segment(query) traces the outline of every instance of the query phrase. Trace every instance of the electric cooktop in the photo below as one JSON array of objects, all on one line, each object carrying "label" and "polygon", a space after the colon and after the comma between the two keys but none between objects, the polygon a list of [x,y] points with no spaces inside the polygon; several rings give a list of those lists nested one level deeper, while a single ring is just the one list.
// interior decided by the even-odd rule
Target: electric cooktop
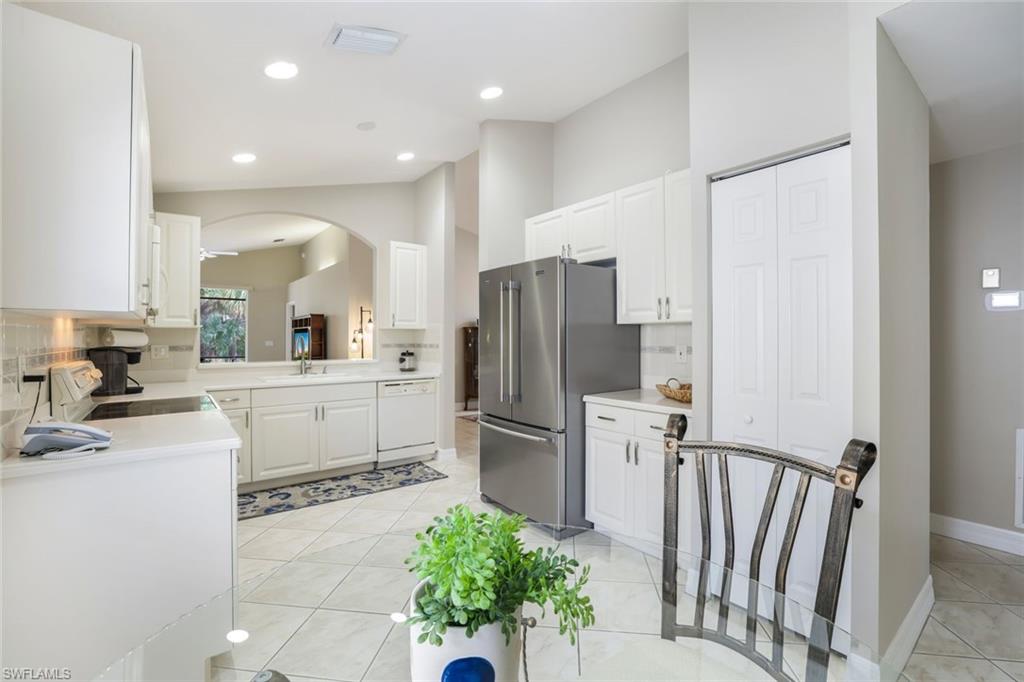
[{"label": "electric cooktop", "polygon": [[190,397],[101,403],[91,411],[86,418],[87,421],[157,415],[187,412],[218,410],[217,406],[209,395]]}]

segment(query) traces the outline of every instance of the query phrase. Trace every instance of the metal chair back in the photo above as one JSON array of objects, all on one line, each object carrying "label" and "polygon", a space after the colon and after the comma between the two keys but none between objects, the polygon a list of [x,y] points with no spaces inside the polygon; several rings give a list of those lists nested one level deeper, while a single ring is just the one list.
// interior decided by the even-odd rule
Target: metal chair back
[{"label": "metal chair back", "polygon": [[[856,439],[850,439],[836,468],[784,452],[737,443],[684,441],[687,425],[685,415],[671,415],[665,432],[665,494],[661,637],[674,640],[678,636],[709,639],[745,655],[777,680],[791,681],[783,662],[783,653],[787,573],[812,477],[833,485],[831,508],[821,562],[808,644],[805,680],[826,681],[832,641],[832,625],[836,615],[853,511],[861,503],[855,496],[863,479],[875,462],[877,451],[874,444]],[[726,633],[735,560],[735,533],[729,475],[730,458],[756,460],[774,465],[751,549],[744,639]],[[684,464],[683,452],[693,453],[701,527],[701,558],[696,597],[697,606],[692,624],[677,624],[677,562],[679,466]],[[799,477],[779,550],[774,583],[775,599],[772,616],[772,654],[770,658],[755,648],[758,610],[758,586],[766,538],[775,510],[782,482],[788,471]],[[712,551],[709,488],[710,468],[718,468],[725,547],[717,627],[705,627],[705,610],[709,597],[709,565]]]}]

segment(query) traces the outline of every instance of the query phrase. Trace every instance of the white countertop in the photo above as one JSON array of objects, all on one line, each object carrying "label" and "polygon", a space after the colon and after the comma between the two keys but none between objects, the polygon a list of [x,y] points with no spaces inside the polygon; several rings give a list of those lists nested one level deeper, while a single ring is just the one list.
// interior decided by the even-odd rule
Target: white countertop
[{"label": "white countertop", "polygon": [[[113,443],[110,448],[79,458],[67,460],[44,460],[38,457],[24,459],[16,452],[7,452],[0,463],[0,480],[20,476],[69,471],[130,461],[139,461],[196,452],[214,452],[240,448],[241,442],[226,417],[220,411],[206,411],[103,420],[91,423],[113,433]],[[258,374],[251,370],[209,370],[189,381],[147,382],[143,393],[93,398],[98,403],[163,399],[203,395],[210,391],[279,388],[285,387],[437,379],[440,373],[430,369],[411,372],[401,372],[396,369],[384,369],[329,373],[325,375],[314,373],[307,378],[265,370]]]},{"label": "white countertop", "polygon": [[[183,397],[201,395],[210,391],[258,389],[322,385],[437,379],[439,375],[438,371],[424,370],[405,372],[384,369],[376,371],[340,372],[324,374],[313,372],[306,378],[292,374],[275,375],[267,369],[261,377],[250,371],[210,371],[208,376],[201,375],[189,381],[169,382],[146,382],[142,394],[95,397],[95,402],[112,402]],[[274,377],[270,381],[266,377]]]},{"label": "white countertop", "polygon": [[656,389],[631,389],[629,390],[586,395],[582,398],[584,402],[664,414],[682,414],[692,418],[692,404],[683,403],[663,397]]},{"label": "white countertop", "polygon": [[219,411],[200,411],[87,422],[113,433],[113,441],[110,447],[90,455],[68,460],[45,460],[39,457],[23,458],[14,452],[3,458],[0,468],[0,479],[9,479],[23,476],[69,472],[81,469],[205,452],[215,453],[241,448],[241,442],[226,416]]}]

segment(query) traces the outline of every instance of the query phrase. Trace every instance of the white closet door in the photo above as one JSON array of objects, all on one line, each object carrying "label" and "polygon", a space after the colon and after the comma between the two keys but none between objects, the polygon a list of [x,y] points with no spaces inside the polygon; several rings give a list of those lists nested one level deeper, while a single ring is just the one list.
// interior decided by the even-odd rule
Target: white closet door
[{"label": "white closet door", "polygon": [[[716,182],[712,186],[712,280],[713,293],[712,328],[712,439],[719,441],[738,442],[772,448],[777,447],[778,419],[778,247],[775,167]],[[731,461],[730,479],[736,546],[736,569],[747,575],[750,552],[762,502],[770,480],[771,466],[751,461]],[[774,563],[775,527],[769,533],[762,562],[761,580],[772,579]],[[720,515],[716,519],[712,539],[715,562],[722,562],[724,539]],[[721,506],[716,464],[712,465],[713,505],[714,515]]]},{"label": "white closet door", "polygon": [[[852,255],[850,147],[846,146],[778,165],[779,265],[779,449],[835,467],[852,433]],[[789,572],[790,594],[803,603],[812,603],[818,579],[817,562],[824,545],[833,487],[820,481],[811,484]]]}]

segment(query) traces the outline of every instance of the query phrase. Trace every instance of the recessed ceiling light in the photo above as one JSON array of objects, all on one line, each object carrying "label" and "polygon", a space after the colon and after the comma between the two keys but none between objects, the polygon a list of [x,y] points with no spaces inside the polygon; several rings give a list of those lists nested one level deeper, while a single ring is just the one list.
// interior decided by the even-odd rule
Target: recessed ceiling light
[{"label": "recessed ceiling light", "polygon": [[399,161],[409,161],[415,159],[415,154],[412,152],[406,151],[408,152],[402,152],[397,155],[396,159]]},{"label": "recessed ceiling light", "polygon": [[356,127],[358,130],[366,132],[367,131],[371,131],[375,129],[376,125],[375,121],[364,121],[357,124]]},{"label": "recessed ceiling light", "polygon": [[256,155],[248,152],[238,153],[233,155],[232,159],[235,163],[242,164],[246,164],[254,162],[256,159]]},{"label": "recessed ceiling light", "polygon": [[290,79],[296,76],[298,72],[298,67],[293,63],[282,61],[272,63],[265,67],[265,75],[273,79]]},{"label": "recessed ceiling light", "polygon": [[480,98],[486,100],[490,100],[495,99],[499,97],[503,94],[503,88],[496,86],[490,86],[483,89],[480,93]]}]

